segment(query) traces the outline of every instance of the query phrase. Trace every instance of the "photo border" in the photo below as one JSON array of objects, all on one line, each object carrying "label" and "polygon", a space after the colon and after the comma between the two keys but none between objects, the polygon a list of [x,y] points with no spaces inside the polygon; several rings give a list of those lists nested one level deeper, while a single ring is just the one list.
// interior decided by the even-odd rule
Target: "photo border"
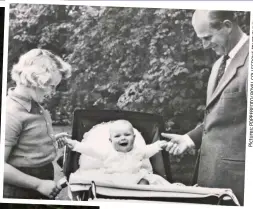
[{"label": "photo border", "polygon": [[[0,2],[0,6],[5,5],[5,17],[4,50],[3,64],[2,85],[2,102],[1,127],[5,127],[5,122],[6,116],[4,111],[6,107],[7,79],[8,53],[9,27],[9,4],[14,3],[23,4],[21,3],[30,4],[44,4],[67,5],[76,5],[99,6],[124,7],[149,8],[183,9],[209,9],[207,10],[215,9],[222,10],[245,11],[250,11],[251,20],[250,25],[250,46],[249,50],[250,55],[249,70],[250,70],[248,82],[249,87],[248,92],[247,124],[249,124],[249,119],[250,99],[253,95],[250,94],[251,84],[253,80],[250,75],[253,74],[253,66],[251,65],[253,58],[252,51],[252,24],[253,20],[252,15],[253,7],[253,2],[247,1],[233,1],[228,3],[227,1],[219,1],[219,5],[215,5],[216,1],[208,1],[204,2],[196,1],[126,1],[71,1],[37,0],[6,0],[6,2]],[[136,208],[144,205],[148,208],[159,206],[159,208],[168,208],[168,206],[174,206],[174,208],[186,208],[210,207],[214,207],[211,205],[207,205],[187,203],[180,203],[166,202],[162,203],[158,202],[123,200],[125,201],[109,200],[99,200],[85,201],[77,202],[79,201],[51,200],[36,200],[14,199],[8,199],[2,198],[3,194],[3,172],[0,172],[1,183],[0,186],[0,201],[4,203],[15,203],[38,204],[67,205],[86,205],[101,206],[104,208],[120,207],[121,209],[137,206],[133,208]],[[253,147],[249,147],[248,143],[250,139],[249,134],[249,126],[247,127],[246,144],[247,148],[246,149],[245,176],[245,188],[244,186],[245,200],[244,207],[247,207],[251,205],[253,178]],[[4,163],[3,164],[4,152],[4,140],[5,132],[4,128],[1,128],[1,136],[0,158],[0,170],[3,171]],[[249,8],[252,8],[251,12]]]}]

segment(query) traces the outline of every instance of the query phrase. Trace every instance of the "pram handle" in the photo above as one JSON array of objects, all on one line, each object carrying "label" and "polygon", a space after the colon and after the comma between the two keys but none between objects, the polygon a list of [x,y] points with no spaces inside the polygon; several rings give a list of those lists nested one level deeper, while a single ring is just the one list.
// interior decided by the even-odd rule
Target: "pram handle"
[{"label": "pram handle", "polygon": [[[67,188],[67,180],[65,176],[64,177],[57,181],[56,184],[57,188],[61,189],[61,190],[65,188],[66,186]],[[56,197],[51,198],[54,199],[56,199]]]},{"label": "pram handle", "polygon": [[64,177],[60,179],[57,183],[57,187],[61,187],[62,189],[66,187],[67,187],[67,180],[65,176]]},{"label": "pram handle", "polygon": [[68,186],[68,182],[66,177],[65,176],[63,177],[58,181],[57,182],[56,184],[58,188],[64,189],[64,188]]}]

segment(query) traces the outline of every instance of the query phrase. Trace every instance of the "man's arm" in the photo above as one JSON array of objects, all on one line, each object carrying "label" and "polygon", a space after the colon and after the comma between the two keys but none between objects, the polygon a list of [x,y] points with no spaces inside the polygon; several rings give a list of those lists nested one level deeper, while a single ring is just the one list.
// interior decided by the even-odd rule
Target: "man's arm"
[{"label": "man's arm", "polygon": [[197,126],[197,127],[186,134],[187,135],[191,138],[195,145],[195,148],[198,149],[200,148],[202,140],[203,131],[204,127],[203,123],[201,123],[201,124]]}]

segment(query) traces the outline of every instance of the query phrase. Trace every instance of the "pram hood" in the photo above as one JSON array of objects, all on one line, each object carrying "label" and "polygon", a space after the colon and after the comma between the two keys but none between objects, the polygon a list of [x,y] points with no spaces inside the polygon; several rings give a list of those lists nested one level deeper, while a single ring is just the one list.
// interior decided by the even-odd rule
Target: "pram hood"
[{"label": "pram hood", "polygon": [[[72,138],[77,140],[82,141],[84,133],[89,131],[94,126],[101,123],[119,119],[124,119],[130,121],[135,128],[140,131],[146,143],[146,144],[150,144],[160,139],[160,134],[164,129],[164,122],[161,116],[145,113],[133,112],[127,111],[105,110],[88,110],[78,109],[80,110],[75,110],[72,131]],[[154,173],[159,175],[171,182],[172,180],[170,169],[169,158],[169,154],[165,151],[163,151],[150,158],[150,160]],[[79,160],[80,154],[75,152],[71,152],[67,147],[67,150],[65,158],[65,162],[63,166],[64,173],[69,180],[70,174],[75,172],[79,167]]]}]

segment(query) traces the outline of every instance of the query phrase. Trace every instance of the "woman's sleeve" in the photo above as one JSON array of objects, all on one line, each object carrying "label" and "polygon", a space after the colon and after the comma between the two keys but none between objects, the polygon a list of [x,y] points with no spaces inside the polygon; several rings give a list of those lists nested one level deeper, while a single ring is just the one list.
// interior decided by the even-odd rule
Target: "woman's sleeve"
[{"label": "woman's sleeve", "polygon": [[5,132],[5,146],[9,146],[10,147],[15,146],[18,142],[19,137],[22,131],[22,121],[16,116],[11,113],[7,112],[6,115]]}]

